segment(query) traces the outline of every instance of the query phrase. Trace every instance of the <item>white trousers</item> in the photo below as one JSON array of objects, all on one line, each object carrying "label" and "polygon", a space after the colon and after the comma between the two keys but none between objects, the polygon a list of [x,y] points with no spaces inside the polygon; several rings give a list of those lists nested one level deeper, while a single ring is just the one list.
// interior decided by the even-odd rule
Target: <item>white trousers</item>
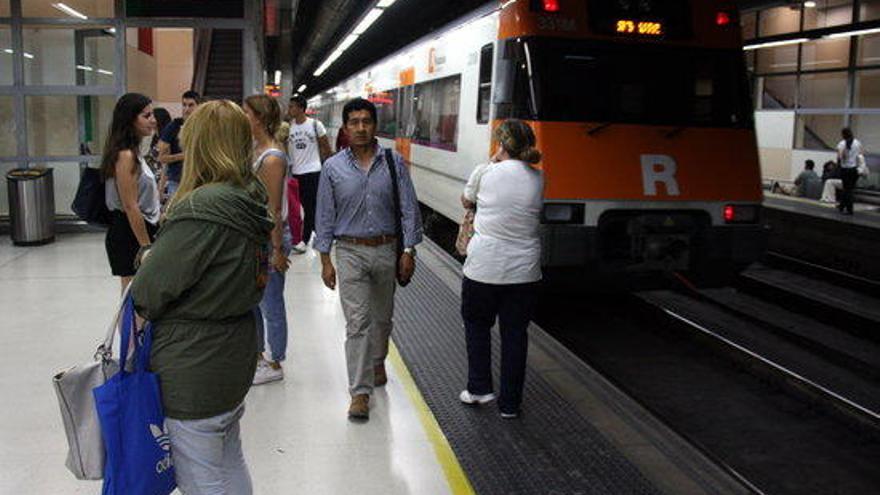
[{"label": "white trousers", "polygon": [[244,413],[244,403],[232,411],[210,418],[194,420],[181,420],[165,418],[171,444],[171,451],[179,490],[185,495],[253,495],[252,482],[242,451],[240,436],[240,420]]}]

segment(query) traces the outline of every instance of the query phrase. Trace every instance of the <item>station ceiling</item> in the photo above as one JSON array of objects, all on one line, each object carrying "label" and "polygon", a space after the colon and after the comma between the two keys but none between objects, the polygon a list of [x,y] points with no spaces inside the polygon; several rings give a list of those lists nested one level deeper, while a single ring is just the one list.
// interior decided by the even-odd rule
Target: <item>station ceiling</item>
[{"label": "station ceiling", "polygon": [[[361,16],[375,4],[375,0],[292,0],[292,13],[293,17],[291,33],[293,70],[292,82],[295,89],[306,83],[305,96],[313,95],[331,87],[377,61],[435,30],[489,2],[485,0],[399,0],[353,45],[319,78],[312,77],[313,72],[335,48]],[[791,0],[735,0],[742,10],[766,6],[799,3]]]}]

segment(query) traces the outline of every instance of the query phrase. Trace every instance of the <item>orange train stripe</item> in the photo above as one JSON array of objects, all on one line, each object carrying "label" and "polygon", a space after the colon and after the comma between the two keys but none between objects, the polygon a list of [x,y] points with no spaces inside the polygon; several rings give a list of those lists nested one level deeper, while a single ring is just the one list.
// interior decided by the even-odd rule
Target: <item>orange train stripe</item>
[{"label": "orange train stripe", "polygon": [[[673,201],[761,201],[762,195],[759,163],[754,130],[741,129],[686,128],[672,137],[666,137],[674,127],[613,124],[591,136],[587,132],[601,123],[531,122],[544,157],[541,166],[545,173],[545,197],[549,199],[587,199]],[[676,179],[680,188],[679,195],[670,195],[661,184],[655,196],[646,195],[642,175],[642,155],[668,155],[677,163]]]}]

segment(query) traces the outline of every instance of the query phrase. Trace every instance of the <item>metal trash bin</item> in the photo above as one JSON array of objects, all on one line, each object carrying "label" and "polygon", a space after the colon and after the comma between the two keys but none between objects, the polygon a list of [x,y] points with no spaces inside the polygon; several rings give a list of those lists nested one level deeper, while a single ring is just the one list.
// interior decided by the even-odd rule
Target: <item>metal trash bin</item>
[{"label": "metal trash bin", "polygon": [[55,210],[53,168],[34,168],[30,169],[13,169],[6,174],[11,230],[11,238],[14,245],[23,246],[31,246],[47,244],[55,241]]}]

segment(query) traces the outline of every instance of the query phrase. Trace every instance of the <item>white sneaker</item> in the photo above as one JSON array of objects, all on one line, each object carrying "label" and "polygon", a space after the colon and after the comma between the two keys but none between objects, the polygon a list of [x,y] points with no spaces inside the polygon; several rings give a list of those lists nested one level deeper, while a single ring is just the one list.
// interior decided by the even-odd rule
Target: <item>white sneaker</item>
[{"label": "white sneaker", "polygon": [[484,394],[482,395],[472,394],[467,390],[463,390],[460,395],[459,398],[461,402],[467,404],[471,405],[478,404],[485,404],[494,400],[496,397],[494,393]]},{"label": "white sneaker", "polygon": [[291,247],[291,252],[294,254],[303,254],[307,251],[307,247],[309,247],[302,241],[296,245]]},{"label": "white sneaker", "polygon": [[261,360],[258,362],[257,369],[252,384],[256,386],[276,381],[282,380],[284,377],[283,368],[273,368],[268,361]]}]

